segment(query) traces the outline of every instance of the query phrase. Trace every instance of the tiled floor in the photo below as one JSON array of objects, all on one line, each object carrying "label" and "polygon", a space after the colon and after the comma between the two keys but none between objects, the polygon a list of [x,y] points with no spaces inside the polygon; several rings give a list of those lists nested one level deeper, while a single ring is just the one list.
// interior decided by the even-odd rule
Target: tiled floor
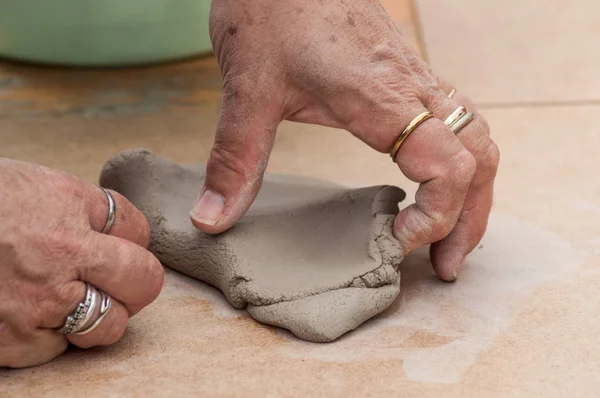
[{"label": "tiled floor", "polygon": [[587,102],[600,103],[600,75],[597,70],[600,59],[600,47],[594,43],[600,32],[600,3],[592,0],[575,0],[568,3],[558,0],[500,0],[416,0],[418,12],[421,18],[427,56],[435,69],[482,104],[549,103]]},{"label": "tiled floor", "polygon": [[[30,370],[0,371],[0,396],[128,395],[133,396],[313,396],[524,397],[595,396],[600,386],[600,347],[596,342],[600,332],[600,181],[600,127],[595,121],[600,108],[600,80],[594,73],[596,3],[580,0],[570,4],[557,0],[522,2],[481,0],[418,0],[418,8],[426,53],[434,68],[479,102],[503,153],[489,233],[470,259],[459,282],[450,286],[434,280],[424,251],[411,256],[403,265],[402,297],[386,313],[335,343],[321,346],[299,341],[288,334],[256,323],[241,312],[232,311],[217,290],[169,272],[164,292],[155,304],[134,318],[124,339],[114,347],[69,353],[50,364]],[[104,160],[123,148],[143,146],[182,162],[205,161],[212,140],[219,97],[218,73],[211,58],[179,65],[114,72],[66,72],[0,64],[0,155],[39,162],[69,171],[93,183]],[[397,183],[414,193],[414,186],[401,177],[387,157],[371,151],[342,131],[286,123],[280,128],[269,170],[295,173],[355,184]],[[408,1],[383,2],[414,44],[418,42]]]}]

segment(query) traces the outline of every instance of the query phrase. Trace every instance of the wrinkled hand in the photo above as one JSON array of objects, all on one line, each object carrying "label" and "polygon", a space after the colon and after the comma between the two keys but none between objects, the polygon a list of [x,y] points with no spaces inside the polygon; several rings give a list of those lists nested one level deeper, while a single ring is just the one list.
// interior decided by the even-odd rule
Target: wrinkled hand
[{"label": "wrinkled hand", "polygon": [[[0,366],[21,367],[42,364],[58,356],[66,349],[68,341],[83,348],[114,343],[123,335],[129,318],[155,299],[163,284],[163,270],[159,261],[146,250],[149,238],[149,228],[146,219],[134,206],[117,193],[113,193],[117,208],[117,217],[109,236],[100,233],[107,219],[108,200],[102,190],[84,183],[72,176],[35,165],[0,158]],[[98,327],[86,335],[70,335],[66,337],[53,330],[61,326],[85,296],[85,281],[113,296],[112,306]]]},{"label": "wrinkled hand", "polygon": [[467,254],[473,250],[483,236],[492,204],[493,185],[499,159],[499,150],[490,137],[488,125],[480,115],[456,136],[441,122],[461,104],[475,111],[470,101],[461,95],[448,99],[451,86],[438,78],[409,46],[378,2],[371,0],[335,1],[293,0],[212,0],[210,32],[224,81],[224,97],[215,140],[208,164],[206,181],[198,200],[190,214],[197,228],[210,233],[219,233],[231,227],[247,210],[257,195],[280,122],[284,119],[345,129],[377,151],[388,152],[400,133],[415,116],[428,109],[437,116],[423,123],[403,144],[395,160],[406,177],[420,184],[415,203],[400,212],[394,226],[394,232],[406,253],[431,242],[431,258],[436,271],[443,280],[454,280]]}]

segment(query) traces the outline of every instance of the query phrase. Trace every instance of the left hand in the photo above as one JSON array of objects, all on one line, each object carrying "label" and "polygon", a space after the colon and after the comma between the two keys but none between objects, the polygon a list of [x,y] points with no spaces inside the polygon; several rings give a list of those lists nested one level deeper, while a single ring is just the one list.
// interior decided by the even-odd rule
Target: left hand
[{"label": "left hand", "polygon": [[[102,233],[108,215],[108,198],[100,188],[87,184],[66,173],[23,162],[0,158],[0,367],[18,368],[37,365],[50,361],[63,353],[69,342],[82,348],[112,344],[119,340],[125,331],[129,318],[148,305],[158,296],[163,284],[163,268],[159,260],[147,250],[150,232],[147,220],[130,202],[116,192],[111,193],[116,205],[116,215],[113,227],[106,233]],[[86,297],[86,282],[112,297],[112,304],[96,328],[84,335],[70,334],[65,335],[57,331]]]}]

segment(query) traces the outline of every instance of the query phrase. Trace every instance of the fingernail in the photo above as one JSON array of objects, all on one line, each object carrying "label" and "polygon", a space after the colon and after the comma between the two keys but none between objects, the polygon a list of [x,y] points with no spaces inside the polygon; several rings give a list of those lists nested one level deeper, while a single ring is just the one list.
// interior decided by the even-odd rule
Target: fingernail
[{"label": "fingernail", "polygon": [[206,189],[191,210],[190,215],[196,222],[210,226],[214,226],[222,215],[225,204],[224,198],[219,194],[209,189]]},{"label": "fingernail", "polygon": [[455,269],[453,273],[454,282],[455,281],[458,279],[458,273],[456,269]]}]

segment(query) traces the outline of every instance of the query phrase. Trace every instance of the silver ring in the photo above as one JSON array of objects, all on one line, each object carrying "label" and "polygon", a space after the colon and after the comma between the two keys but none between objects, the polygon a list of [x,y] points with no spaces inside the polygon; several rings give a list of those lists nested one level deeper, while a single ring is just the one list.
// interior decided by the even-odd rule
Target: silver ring
[{"label": "silver ring", "polygon": [[444,123],[450,128],[467,113],[467,108],[461,105],[445,119]]},{"label": "silver ring", "polygon": [[56,329],[56,331],[64,335],[70,334],[82,328],[87,321],[89,321],[90,314],[93,312],[96,301],[94,297],[96,288],[86,283],[86,295],[84,300],[78,304],[74,312],[68,316],[62,327]]},{"label": "silver ring", "polygon": [[106,234],[110,233],[110,231],[115,221],[116,217],[116,205],[113,197],[109,190],[101,187],[107,197],[108,201],[108,214],[106,223],[101,232],[101,233]]},{"label": "silver ring", "polygon": [[74,332],[74,334],[79,335],[84,335],[89,333],[95,329],[102,321],[107,314],[111,307],[112,302],[111,297],[102,291],[97,290],[101,296],[100,301],[99,312],[98,310],[97,318],[93,320],[93,322],[89,327],[86,323],[82,326],[81,330]]},{"label": "silver ring", "polygon": [[86,283],[86,298],[80,303],[72,314],[68,316],[63,326],[54,330],[64,335],[68,335],[72,334],[81,335],[89,333],[99,325],[110,309],[112,301],[110,296],[94,287],[90,284]]},{"label": "silver ring", "polygon": [[474,114],[470,112],[468,112],[465,114],[456,121],[450,128],[452,132],[456,134],[465,127],[473,120],[474,120]]},{"label": "silver ring", "polygon": [[89,323],[92,317],[96,307],[98,304],[98,295],[96,294],[96,290],[92,285],[86,284],[87,289],[86,290],[86,300],[87,298],[87,291],[91,291],[91,300],[90,304],[86,313],[77,326],[71,333],[76,333],[77,331],[82,329],[85,325]]}]

